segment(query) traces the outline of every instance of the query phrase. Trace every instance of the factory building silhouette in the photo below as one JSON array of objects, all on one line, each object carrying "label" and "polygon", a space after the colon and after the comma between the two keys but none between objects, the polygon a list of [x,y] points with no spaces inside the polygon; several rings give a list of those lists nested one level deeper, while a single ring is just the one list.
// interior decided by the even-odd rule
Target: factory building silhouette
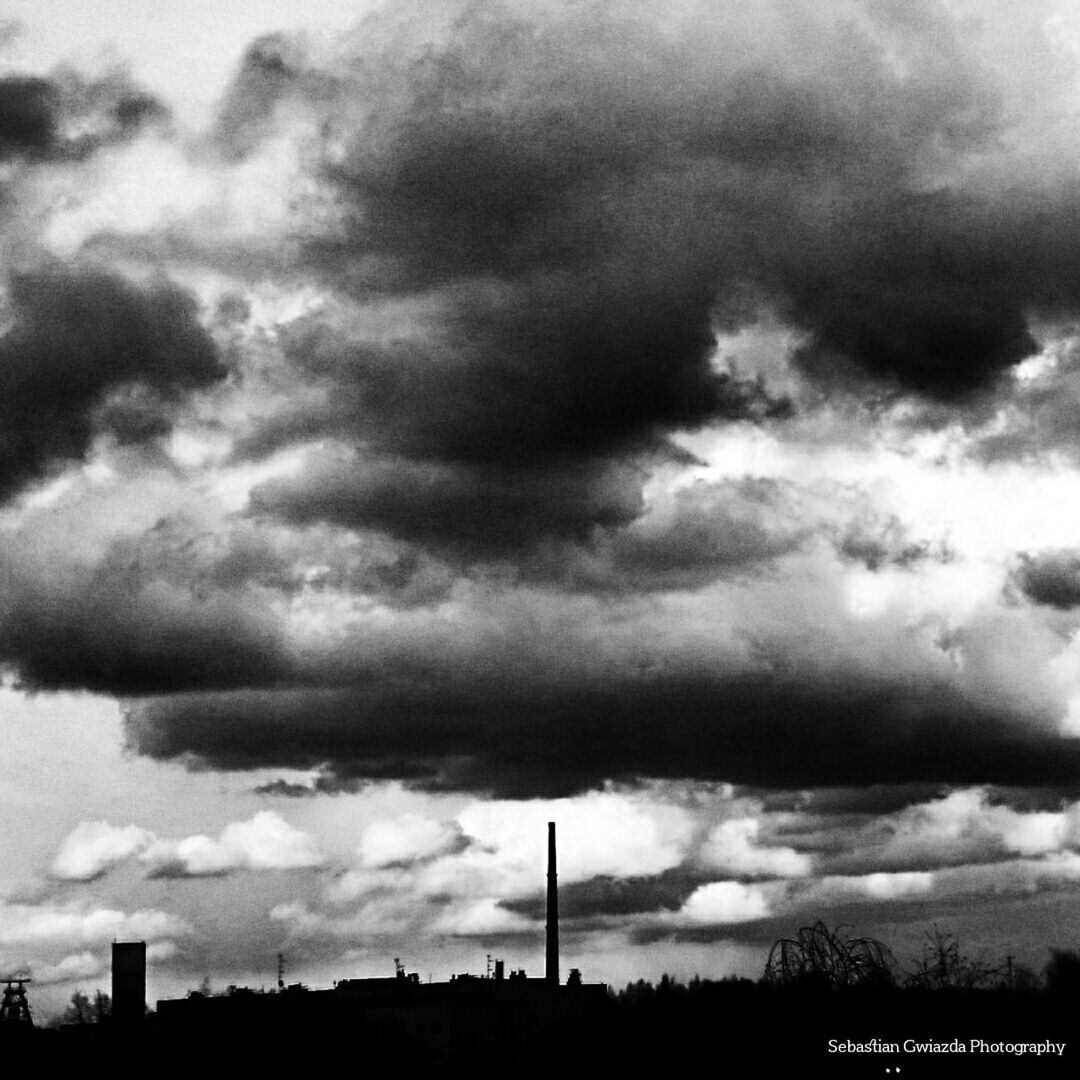
[{"label": "factory building silhouette", "polygon": [[[609,1004],[606,984],[585,984],[578,969],[572,969],[564,984],[560,979],[559,928],[555,823],[548,823],[548,841],[545,970],[543,977],[529,977],[523,969],[507,971],[503,960],[495,960],[485,975],[457,974],[445,982],[425,983],[398,962],[395,977],[339,980],[331,989],[310,989],[300,984],[280,985],[275,993],[232,986],[226,995],[209,995],[196,991],[181,999],[159,1000],[146,1036],[170,1046],[210,1045],[235,1048],[271,1038],[286,1039],[299,1034],[324,1046],[350,1032],[361,1035],[367,1048],[395,1056],[404,1049],[434,1067],[453,1073],[498,1071],[516,1062],[518,1071],[551,1048],[553,1039],[564,1047],[591,1037],[603,1022]],[[143,1000],[133,1001],[145,984],[145,945],[114,945],[114,1031],[143,1011]]]},{"label": "factory building silhouette", "polygon": [[[100,1067],[110,1076],[227,1076],[364,1070],[393,1077],[464,1077],[653,1076],[700,1069],[702,1061],[722,1061],[735,1041],[751,1054],[755,1075],[865,1076],[893,1068],[891,1056],[833,1058],[827,1041],[840,1033],[856,1042],[889,1036],[898,1042],[920,1033],[1031,1043],[1075,1030],[1076,986],[1066,982],[1049,994],[1019,983],[980,988],[904,986],[891,978],[834,984],[818,968],[794,978],[697,980],[683,986],[665,976],[656,987],[641,980],[612,997],[604,984],[585,984],[576,968],[561,981],[555,826],[549,822],[545,972],[534,978],[497,960],[484,975],[458,975],[445,982],[423,983],[396,961],[394,977],[340,980],[329,990],[284,985],[280,964],[276,991],[232,987],[222,996],[194,991],[183,999],[159,1000],[155,1013],[146,1013],[146,950],[144,942],[113,943],[113,1016],[50,1030],[33,1028],[22,975],[8,978],[0,1018],[0,1057],[11,1071],[48,1064],[56,1071]],[[1075,1059],[978,1061],[978,1077],[1075,1075]],[[919,1076],[972,1076],[950,1061],[916,1062]]]},{"label": "factory building silhouette", "polygon": [[114,1024],[128,1026],[142,1021],[145,1013],[146,981],[146,942],[113,942],[112,947],[112,982],[111,1017]]}]

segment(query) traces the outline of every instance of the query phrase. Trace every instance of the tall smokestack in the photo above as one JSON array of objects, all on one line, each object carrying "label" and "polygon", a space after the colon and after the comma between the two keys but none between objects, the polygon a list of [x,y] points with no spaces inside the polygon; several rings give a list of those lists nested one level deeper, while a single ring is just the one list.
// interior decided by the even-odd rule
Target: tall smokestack
[{"label": "tall smokestack", "polygon": [[546,936],[546,966],[545,977],[548,984],[552,986],[558,986],[560,981],[559,970],[559,930],[555,822],[548,822],[547,911]]}]

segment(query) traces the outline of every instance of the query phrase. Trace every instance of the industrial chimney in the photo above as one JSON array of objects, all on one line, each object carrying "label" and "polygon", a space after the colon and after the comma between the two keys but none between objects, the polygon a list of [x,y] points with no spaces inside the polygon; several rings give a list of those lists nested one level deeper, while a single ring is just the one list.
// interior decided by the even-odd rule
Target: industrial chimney
[{"label": "industrial chimney", "polygon": [[560,981],[559,970],[559,929],[555,826],[555,822],[548,822],[547,910],[546,937],[546,962],[545,977],[549,986],[558,986]]}]

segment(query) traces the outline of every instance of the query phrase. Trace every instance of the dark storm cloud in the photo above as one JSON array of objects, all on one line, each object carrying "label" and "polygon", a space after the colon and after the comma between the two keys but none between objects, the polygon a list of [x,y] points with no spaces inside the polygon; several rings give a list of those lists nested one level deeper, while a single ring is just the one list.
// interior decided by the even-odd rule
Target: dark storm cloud
[{"label": "dark storm cloud", "polygon": [[[777,812],[798,812],[812,821],[819,816],[842,817],[857,821],[865,821],[869,816],[891,813],[920,802],[925,802],[943,793],[939,785],[921,783],[913,784],[885,783],[848,788],[822,787],[812,791],[770,792],[763,796],[763,805],[766,810]],[[789,840],[792,834],[788,829],[782,828],[779,834]]]},{"label": "dark storm cloud", "polygon": [[790,492],[781,483],[757,478],[685,488],[674,494],[671,518],[657,526],[643,521],[639,527],[611,532],[613,575],[631,589],[696,587],[719,575],[764,563],[795,550],[809,538],[810,525],[800,520]]},{"label": "dark storm cloud", "polygon": [[1048,335],[1038,369],[1013,382],[1006,400],[991,400],[998,408],[978,411],[966,422],[972,441],[971,455],[990,464],[1018,461],[1035,462],[1062,457],[1075,459],[1080,439],[1077,417],[1080,406],[1080,351],[1074,325],[1063,328],[1064,337]]},{"label": "dark storm cloud", "polygon": [[84,158],[103,146],[128,140],[153,127],[161,128],[168,124],[170,117],[169,109],[155,96],[133,84],[121,69],[96,78],[89,78],[73,70],[61,69],[51,76],[60,93],[61,138],[54,151],[55,155],[70,159]]},{"label": "dark storm cloud", "polygon": [[699,482],[656,502],[647,513],[627,522],[607,523],[573,544],[548,545],[517,561],[525,579],[548,583],[571,591],[629,595],[674,590],[694,590],[719,579],[765,573],[782,557],[798,551],[810,543],[817,520],[802,504],[795,486],[765,478],[749,477],[738,480]]},{"label": "dark storm cloud", "polygon": [[[684,875],[674,873],[650,877],[625,877],[597,876],[584,881],[561,884],[559,890],[560,917],[571,920],[581,920],[610,915],[617,916],[679,910],[699,883]],[[520,900],[503,901],[500,906],[536,921],[543,919],[546,909],[546,895],[538,893]]]},{"label": "dark storm cloud", "polygon": [[[710,363],[716,328],[736,329],[768,306],[804,336],[797,361],[828,387],[917,395],[955,405],[997,385],[1003,373],[1036,349],[1028,317],[1076,310],[1080,247],[1069,227],[1077,202],[1070,186],[1051,184],[1037,198],[1012,179],[1002,141],[1017,118],[1006,109],[1007,88],[956,20],[933,4],[853,6],[847,18],[778,5],[670,18],[636,7],[494,5],[463,5],[426,20],[411,8],[369,19],[333,57],[280,35],[253,44],[220,111],[219,137],[245,155],[291,123],[321,156],[297,240],[303,263],[337,294],[340,318],[315,318],[288,330],[285,352],[299,379],[322,388],[322,398],[269,416],[239,452],[264,453],[285,442],[333,437],[364,451],[357,470],[265,490],[257,506],[286,518],[372,524],[435,546],[476,547],[476,506],[491,500],[491,546],[507,550],[536,538],[574,536],[633,513],[619,464],[660,451],[673,433],[718,421],[783,419],[792,407],[755,382],[718,371]],[[375,307],[402,305],[394,332],[364,332]],[[852,557],[916,559],[919,551],[884,554],[852,537]]]},{"label": "dark storm cloud", "polygon": [[946,545],[911,538],[902,522],[895,515],[883,516],[868,515],[854,521],[837,539],[837,551],[844,558],[859,562],[872,572],[887,566],[908,568],[927,560],[948,561],[952,556]]},{"label": "dark storm cloud", "polygon": [[[286,335],[286,354],[307,388],[319,388],[318,400],[270,419],[240,445],[239,456],[264,454],[280,444],[329,434],[346,445],[339,454],[315,454],[297,482],[276,480],[253,492],[252,509],[298,522],[324,521],[373,528],[461,556],[512,552],[549,538],[584,539],[593,527],[628,523],[642,511],[641,491],[649,465],[687,457],[664,443],[663,395],[673,388],[628,386],[624,373],[597,370],[592,360],[551,337],[581,298],[570,295],[550,301],[553,330],[542,329],[545,313],[516,311],[515,344],[485,344],[487,330],[462,328],[432,343],[429,323],[392,346],[353,340],[332,321],[316,319]],[[709,374],[704,362],[710,343],[702,339],[700,386],[683,386],[687,406],[705,415],[763,418],[779,408],[757,384]],[[586,316],[580,328],[602,352],[605,333],[599,317]],[[651,346],[645,336],[632,344],[643,364]],[[532,345],[522,334],[525,319],[536,318]],[[624,326],[627,346],[641,324]],[[359,454],[346,449],[350,443],[363,445]]]},{"label": "dark storm cloud", "polygon": [[671,427],[699,425],[710,418],[761,419],[786,408],[768,397],[758,383],[712,372],[707,362],[712,349],[705,296],[702,317],[695,317],[677,288],[668,302],[657,304],[632,282],[582,281],[569,274],[520,282],[460,281],[412,313],[406,305],[390,341],[364,339],[363,309],[349,321],[317,316],[288,329],[286,355],[305,379],[323,380],[335,390],[321,423],[335,433],[350,433],[382,451],[405,454],[418,459],[515,466],[566,462],[659,447]]},{"label": "dark storm cloud", "polygon": [[[800,266],[783,291],[794,299],[793,319],[813,332],[812,340],[797,356],[807,372],[830,384],[846,381],[850,374],[844,366],[854,362],[870,375],[934,398],[957,402],[993,383],[1007,370],[1039,349],[1027,326],[1027,311],[1054,303],[1054,286],[1042,280],[1041,267],[1029,265],[1025,257],[1010,259],[996,249],[1009,238],[999,235],[988,241],[984,234],[994,231],[995,207],[972,205],[964,197],[937,195],[893,195],[893,203],[873,201],[867,221],[851,221],[845,226],[856,238],[853,250],[830,251],[825,257],[836,262],[831,280],[822,280],[823,272]],[[1080,252],[1071,241],[1056,244],[1064,278],[1076,268]],[[1011,223],[1022,233],[1045,231],[1045,222]],[[1062,206],[1058,212],[1066,217],[1070,207]]]},{"label": "dark storm cloud", "polygon": [[334,795],[357,794],[365,785],[366,781],[362,779],[352,779],[339,777],[331,773],[323,773],[315,776],[310,784],[294,783],[280,778],[266,784],[260,785],[253,789],[255,793],[281,796],[288,798],[306,798],[322,795]]},{"label": "dark storm cloud", "polygon": [[353,690],[236,693],[162,698],[139,706],[128,716],[127,739],[135,750],[164,761],[188,755],[215,768],[321,767],[348,778],[401,778],[423,787],[488,791],[507,796],[561,795],[584,790],[608,778],[681,777],[780,787],[920,782],[1074,783],[1080,772],[1080,744],[1050,734],[1020,730],[1007,717],[975,706],[946,689],[879,682],[848,686],[805,685],[778,678],[628,678],[607,685],[523,688],[510,678],[494,684],[475,674],[469,686],[414,678]]},{"label": "dark storm cloud", "polygon": [[1068,611],[1080,605],[1080,552],[1071,549],[1021,553],[1009,580],[1021,593],[1034,603]]},{"label": "dark storm cloud", "polygon": [[117,546],[134,562],[205,597],[221,592],[238,593],[250,587],[283,597],[334,592],[369,595],[394,608],[422,607],[446,598],[456,578],[448,566],[411,547],[369,533],[361,537],[322,524],[306,528],[280,526],[272,528],[240,518],[201,524],[182,515],[165,516],[135,542]]},{"label": "dark storm cloud", "polygon": [[14,276],[9,287],[11,327],[0,340],[0,499],[9,498],[23,486],[44,476],[53,465],[80,460],[98,433],[110,432],[123,442],[162,433],[183,394],[220,381],[226,374],[212,342],[196,318],[196,305],[189,295],[167,282],[140,287],[108,272],[57,267]]},{"label": "dark storm cloud", "polygon": [[280,778],[271,782],[257,786],[253,790],[256,794],[278,796],[289,798],[303,798],[312,797],[320,793],[319,789],[313,785],[293,783]]},{"label": "dark storm cloud", "polygon": [[300,93],[315,101],[332,91],[333,85],[329,79],[311,70],[303,43],[282,34],[268,34],[252,42],[245,51],[240,67],[230,88],[218,111],[217,121],[210,137],[210,144],[227,160],[242,160],[255,149],[263,137],[272,132],[276,107]]},{"label": "dark storm cloud", "polygon": [[750,476],[737,479],[695,482],[668,495],[654,495],[646,512],[625,522],[606,523],[575,543],[543,546],[516,561],[524,577],[580,592],[631,594],[700,588],[718,580],[769,574],[783,558],[811,549],[824,536],[842,559],[861,563],[874,572],[885,567],[911,568],[926,561],[948,562],[954,555],[945,543],[913,538],[897,517],[873,512],[860,492],[843,488],[802,488],[789,481]]},{"label": "dark storm cloud", "polygon": [[96,79],[87,78],[70,69],[61,69],[46,77],[13,74],[0,79],[0,159],[20,157],[32,162],[81,160],[103,146],[126,140],[152,124],[164,124],[169,118],[168,110],[157,98],[133,85],[123,72],[115,72]]},{"label": "dark storm cloud", "polygon": [[[226,588],[237,555],[235,549],[218,553],[218,558],[193,559],[194,540],[163,523],[146,534],[114,540],[103,553],[81,554],[77,540],[58,544],[32,528],[9,536],[0,560],[0,572],[8,584],[0,599],[0,662],[27,690],[85,689],[124,695],[167,692],[199,686],[228,687],[272,684],[292,674],[292,663],[276,619],[263,593],[244,587],[256,574],[250,565],[237,586]],[[61,537],[72,522],[59,515],[55,524]],[[223,572],[212,586],[215,570]]]},{"label": "dark storm cloud", "polygon": [[[291,447],[290,466],[254,489],[248,511],[254,530],[335,528],[397,554],[326,571],[329,604],[312,602],[322,571],[249,550],[199,582],[180,579],[181,614],[223,598],[211,625],[237,628],[234,654],[221,633],[181,635],[175,668],[145,665],[116,686],[178,692],[132,709],[127,738],[140,753],[225,768],[317,768],[338,783],[397,777],[422,786],[531,795],[581,791],[611,778],[684,777],[776,786],[935,782],[1073,783],[1079,766],[1075,744],[1051,735],[1064,693],[1012,669],[1045,662],[1055,648],[1017,615],[1011,627],[892,625],[893,611],[849,621],[833,550],[872,569],[946,556],[893,522],[863,515],[826,529],[821,506],[803,508],[781,482],[735,481],[675,492],[663,468],[693,464],[673,436],[724,422],[783,428],[792,405],[713,361],[715,333],[752,325],[766,308],[820,386],[883,398],[911,393],[945,409],[994,391],[1009,368],[1035,348],[1027,319],[1072,311],[1080,245],[1069,227],[1074,192],[1049,177],[1039,198],[1026,194],[998,74],[975,58],[954,19],[924,5],[853,4],[844,20],[809,5],[709,5],[682,22],[630,5],[464,5],[427,20],[410,7],[372,18],[332,56],[287,38],[256,43],[220,111],[216,169],[274,167],[281,139],[311,171],[289,179],[290,219],[268,274],[313,290],[307,317],[282,320],[244,355],[240,391],[250,389],[229,467]],[[131,377],[77,394],[72,411],[129,438],[154,430]],[[28,607],[24,673],[47,685],[60,664],[42,645],[53,626]],[[34,452],[12,486],[86,447],[78,432]],[[97,657],[63,678],[106,686]],[[784,556],[784,586],[751,592]],[[214,247],[195,229],[183,256]]]},{"label": "dark storm cloud", "polygon": [[[688,36],[653,31],[647,18],[581,9],[531,21],[501,8],[468,8],[446,37],[414,62],[375,58],[377,74],[409,83],[405,93],[386,92],[362,122],[335,132],[334,161],[326,168],[346,207],[347,236],[327,239],[321,252],[331,269],[357,288],[413,289],[466,280],[499,281],[505,292],[463,304],[450,326],[483,343],[479,366],[541,378],[553,416],[573,421],[557,391],[568,384],[584,425],[568,423],[569,437],[606,441],[624,432],[694,425],[723,412],[706,363],[713,306],[730,319],[726,291],[749,282],[762,288],[811,336],[807,360],[837,356],[907,387],[949,397],[982,384],[1036,348],[1025,327],[1025,304],[1073,297],[1066,278],[1078,256],[1070,239],[1058,238],[1053,255],[1036,254],[1033,240],[1010,252],[1000,242],[1031,234],[1048,241],[1066,205],[1004,207],[923,176],[933,166],[952,166],[999,135],[1000,103],[994,79],[966,56],[957,24],[922,5],[920,16],[903,23],[879,7],[875,26],[780,17],[777,40],[756,63],[740,56],[737,31],[725,51],[711,53],[722,18],[704,16]],[[807,34],[803,56],[794,57],[799,34]],[[365,258],[379,276],[365,278]]]},{"label": "dark storm cloud", "polygon": [[297,478],[269,481],[252,491],[251,509],[300,524],[319,520],[380,530],[399,538],[462,554],[499,554],[525,547],[546,535],[586,538],[591,525],[628,523],[641,511],[640,471],[629,467],[475,468],[384,459],[369,463],[360,460],[329,461],[323,466],[310,468]]},{"label": "dark storm cloud", "polygon": [[0,157],[6,158],[18,154],[37,156],[47,154],[52,148],[56,135],[56,114],[58,110],[58,95],[53,85],[46,79],[24,76],[8,76],[0,80]]}]

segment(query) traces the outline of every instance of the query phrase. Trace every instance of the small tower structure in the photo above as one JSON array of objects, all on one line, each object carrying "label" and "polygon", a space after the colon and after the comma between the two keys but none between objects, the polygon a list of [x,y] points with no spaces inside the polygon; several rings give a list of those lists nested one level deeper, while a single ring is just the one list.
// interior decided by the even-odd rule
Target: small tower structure
[{"label": "small tower structure", "polygon": [[0,1026],[5,1029],[18,1028],[29,1029],[34,1026],[24,986],[32,980],[28,977],[4,977],[5,988],[0,1006]]}]

